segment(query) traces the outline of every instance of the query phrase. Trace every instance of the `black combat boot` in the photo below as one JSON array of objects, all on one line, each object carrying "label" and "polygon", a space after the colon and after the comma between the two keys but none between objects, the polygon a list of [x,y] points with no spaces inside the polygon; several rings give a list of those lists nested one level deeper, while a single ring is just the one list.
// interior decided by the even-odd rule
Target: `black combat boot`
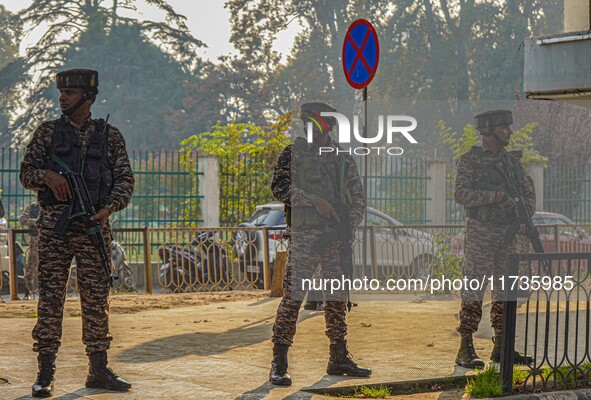
[{"label": "black combat boot", "polygon": [[273,385],[284,386],[289,386],[293,383],[290,376],[287,372],[288,366],[288,351],[289,347],[288,345],[274,344],[273,351],[273,357],[272,364],[269,376],[269,380]]},{"label": "black combat boot", "polygon": [[[496,335],[492,338],[494,345],[490,358],[492,362],[500,363],[501,353],[501,347],[502,335]],[[514,364],[523,365],[530,365],[534,362],[532,357],[522,353],[514,350]]]},{"label": "black combat boot", "polygon": [[461,335],[461,341],[460,348],[456,357],[456,364],[465,368],[474,369],[479,368],[483,368],[485,364],[478,356],[475,351],[475,350],[471,333],[470,335]]},{"label": "black combat boot", "polygon": [[352,357],[347,348],[347,342],[344,340],[339,340],[334,344],[330,344],[330,356],[327,368],[327,374],[332,375],[343,375],[359,377],[369,377],[371,374],[371,369],[363,368],[357,365],[352,359]]},{"label": "black combat boot", "polygon": [[107,357],[107,351],[89,353],[89,362],[90,360],[89,371],[85,386],[88,388],[99,388],[117,391],[127,391],[131,388],[131,384],[116,375],[107,365],[108,362]]},{"label": "black combat boot", "polygon": [[32,397],[51,397],[54,389],[54,377],[56,369],[55,363],[56,355],[54,354],[46,354],[38,353],[38,365],[39,371],[35,382],[32,387]]}]

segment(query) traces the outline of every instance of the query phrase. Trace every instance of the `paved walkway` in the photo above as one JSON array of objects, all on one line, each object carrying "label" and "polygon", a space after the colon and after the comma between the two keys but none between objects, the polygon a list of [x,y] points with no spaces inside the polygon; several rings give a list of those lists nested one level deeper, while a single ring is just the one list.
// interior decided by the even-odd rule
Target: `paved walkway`
[{"label": "paved walkway", "polygon": [[[63,343],[57,362],[56,398],[62,400],[79,398],[104,399],[318,399],[323,397],[300,391],[305,388],[401,381],[464,374],[466,370],[455,367],[453,362],[459,339],[455,331],[458,303],[454,301],[426,302],[363,300],[348,316],[350,350],[359,364],[370,367],[375,371],[371,379],[351,379],[326,376],[325,371],[328,355],[328,340],[324,335],[324,318],[321,312],[301,311],[295,342],[290,352],[290,372],[295,384],[289,388],[276,388],[267,383],[272,347],[270,336],[279,299],[262,299],[146,311],[130,314],[112,314],[111,329],[115,339],[110,354],[110,364],[115,371],[133,383],[133,391],[122,394],[109,393],[83,388],[88,363],[81,342],[81,318],[76,316],[65,318]],[[27,399],[36,373],[36,360],[31,348],[32,341],[30,333],[35,322],[34,318],[0,318],[0,376],[8,379],[10,384],[0,384],[0,399]],[[490,329],[484,321],[475,344],[482,355],[491,354]],[[428,398],[423,395],[414,398]]]}]

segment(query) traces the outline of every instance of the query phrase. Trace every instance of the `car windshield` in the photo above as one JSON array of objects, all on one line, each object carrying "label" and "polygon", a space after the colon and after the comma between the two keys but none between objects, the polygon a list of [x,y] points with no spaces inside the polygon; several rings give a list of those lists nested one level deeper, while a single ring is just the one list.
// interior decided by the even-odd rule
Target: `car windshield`
[{"label": "car windshield", "polygon": [[285,224],[285,214],[283,210],[272,209],[268,208],[263,208],[256,211],[254,215],[247,221],[255,226],[276,226]]}]

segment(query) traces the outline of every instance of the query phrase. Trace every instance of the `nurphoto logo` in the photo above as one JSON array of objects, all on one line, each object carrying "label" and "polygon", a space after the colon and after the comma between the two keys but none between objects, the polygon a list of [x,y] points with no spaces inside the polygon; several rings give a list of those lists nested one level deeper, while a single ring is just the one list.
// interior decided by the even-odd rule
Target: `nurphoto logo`
[{"label": "nurphoto logo", "polygon": [[[359,131],[359,115],[353,115],[353,136],[356,143],[367,144],[376,144],[382,141],[385,133],[387,145],[391,145],[395,134],[400,134],[413,145],[418,143],[411,133],[417,126],[417,120],[411,116],[397,115],[379,115],[378,120],[378,133],[373,137],[363,137]],[[391,156],[399,156],[403,154],[404,150],[400,147],[372,146],[359,146],[346,149],[336,149],[332,147],[319,147],[319,154],[337,152],[337,154],[344,153],[366,156],[372,154],[380,155],[385,153]],[[323,112],[319,115],[323,117],[332,117],[336,119],[338,126],[338,144],[350,144],[352,139],[350,120],[344,115],[337,112]],[[307,142],[313,143],[313,126],[312,122],[308,122],[307,127]],[[394,123],[407,122],[411,125],[403,126],[399,126]]]}]

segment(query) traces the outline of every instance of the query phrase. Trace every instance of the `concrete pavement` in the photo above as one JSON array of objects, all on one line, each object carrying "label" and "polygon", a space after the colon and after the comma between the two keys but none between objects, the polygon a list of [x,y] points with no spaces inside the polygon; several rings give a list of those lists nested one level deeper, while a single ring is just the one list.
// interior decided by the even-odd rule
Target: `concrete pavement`
[{"label": "concrete pavement", "polygon": [[[458,301],[423,302],[403,301],[360,301],[348,316],[350,350],[357,362],[374,370],[370,379],[354,379],[326,376],[325,371],[328,355],[328,340],[324,334],[324,318],[321,312],[301,311],[294,345],[290,352],[290,373],[295,384],[288,388],[276,388],[267,383],[272,347],[270,340],[272,326],[279,299],[259,299],[144,311],[127,314],[112,314],[111,330],[115,339],[110,353],[110,366],[135,386],[129,393],[119,394],[84,388],[87,361],[81,341],[81,318],[76,315],[65,318],[62,346],[57,361],[56,399],[92,398],[97,399],[315,399],[323,398],[300,390],[310,387],[346,386],[399,381],[464,374],[466,370],[455,367],[454,360],[459,339],[455,331]],[[31,350],[32,341],[30,333],[35,323],[35,318],[0,318],[0,376],[9,379],[9,384],[0,384],[0,399],[28,399],[36,371],[36,356]],[[484,320],[475,345],[484,358],[491,352],[490,329]],[[427,398],[426,394],[411,398]]]}]

